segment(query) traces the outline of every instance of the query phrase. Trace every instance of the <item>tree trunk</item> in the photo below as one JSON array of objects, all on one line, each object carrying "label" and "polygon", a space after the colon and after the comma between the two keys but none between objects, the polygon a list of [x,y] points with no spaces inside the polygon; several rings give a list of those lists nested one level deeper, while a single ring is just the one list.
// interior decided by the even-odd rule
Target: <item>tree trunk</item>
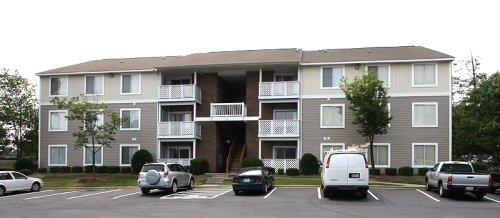
[{"label": "tree trunk", "polygon": [[374,135],[370,135],[372,136],[369,136],[369,144],[370,142],[369,146],[370,152],[369,150],[370,154],[370,163],[372,167],[372,173],[375,173],[375,165],[374,156],[373,147]]}]

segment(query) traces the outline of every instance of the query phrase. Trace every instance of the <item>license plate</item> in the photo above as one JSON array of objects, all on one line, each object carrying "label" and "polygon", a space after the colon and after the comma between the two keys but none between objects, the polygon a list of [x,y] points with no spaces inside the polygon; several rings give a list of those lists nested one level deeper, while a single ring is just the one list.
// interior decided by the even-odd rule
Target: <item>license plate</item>
[{"label": "license plate", "polygon": [[250,179],[249,178],[245,178],[244,177],[243,182],[250,182]]},{"label": "license plate", "polygon": [[360,178],[360,174],[358,173],[350,173],[349,176],[349,178]]},{"label": "license plate", "polygon": [[471,191],[475,189],[472,187],[466,187],[466,191]]}]

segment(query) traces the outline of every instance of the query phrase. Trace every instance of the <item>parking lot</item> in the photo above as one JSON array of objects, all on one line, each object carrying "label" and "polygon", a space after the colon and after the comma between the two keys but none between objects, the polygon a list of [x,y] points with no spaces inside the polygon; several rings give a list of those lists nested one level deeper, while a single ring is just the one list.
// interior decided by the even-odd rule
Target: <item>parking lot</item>
[{"label": "parking lot", "polygon": [[320,189],[316,187],[297,188],[285,187],[278,187],[269,191],[266,195],[255,193],[249,193],[239,196],[235,196],[230,187],[220,188],[196,188],[192,190],[181,190],[173,195],[158,191],[154,191],[147,195],[143,195],[138,188],[130,188],[91,189],[44,189],[40,192],[28,193],[15,193],[0,197],[1,217],[66,217],[70,216],[75,217],[137,217],[142,215],[152,217],[176,214],[185,217],[231,217],[244,215],[251,217],[264,214],[264,217],[303,217],[312,215],[322,217],[326,215],[340,217],[380,217],[385,216],[408,217],[435,217],[443,215],[457,217],[497,217],[500,210],[500,194],[489,194],[482,200],[475,200],[472,195],[457,196],[450,198],[440,198],[437,192],[416,188],[391,189],[371,188],[367,198],[363,199],[358,195],[353,195],[349,193],[339,194],[332,198],[323,198]]}]

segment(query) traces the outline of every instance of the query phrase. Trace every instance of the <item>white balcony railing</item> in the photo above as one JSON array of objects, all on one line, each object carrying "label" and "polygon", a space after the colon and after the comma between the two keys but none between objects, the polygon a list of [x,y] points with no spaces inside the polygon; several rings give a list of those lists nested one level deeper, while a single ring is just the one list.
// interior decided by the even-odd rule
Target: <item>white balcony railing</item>
[{"label": "white balcony railing", "polygon": [[160,162],[177,163],[182,165],[183,166],[190,166],[190,161],[193,159],[187,158],[161,158],[157,161]]},{"label": "white balcony railing", "polygon": [[261,137],[299,137],[299,120],[260,120],[259,123],[258,136]]},{"label": "white balcony railing", "polygon": [[159,86],[159,99],[163,99],[169,101],[200,101],[201,99],[201,89],[195,85],[193,84],[189,84],[187,85],[163,85]]},{"label": "white balcony railing", "polygon": [[160,137],[175,138],[200,138],[201,134],[201,126],[193,121],[185,121],[181,122],[159,122],[158,125],[158,136]]},{"label": "white balcony railing", "polygon": [[228,118],[226,119],[234,118],[241,119],[245,117],[247,112],[247,110],[246,106],[243,102],[241,103],[211,103],[211,117],[214,118]]},{"label": "white balcony railing", "polygon": [[300,85],[299,81],[285,81],[281,82],[260,82],[259,85],[259,97],[298,97],[299,95]]},{"label": "white balcony railing", "polygon": [[284,169],[284,171],[285,173],[287,169],[294,168],[299,169],[299,160],[297,159],[261,159],[264,165],[264,167],[272,167],[276,169],[276,173],[278,169]]}]

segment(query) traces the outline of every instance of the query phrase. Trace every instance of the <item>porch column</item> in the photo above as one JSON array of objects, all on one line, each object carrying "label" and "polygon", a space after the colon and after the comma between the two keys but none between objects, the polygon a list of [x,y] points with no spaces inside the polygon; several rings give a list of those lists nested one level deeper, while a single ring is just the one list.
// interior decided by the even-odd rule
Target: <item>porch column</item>
[{"label": "porch column", "polygon": [[193,144],[193,153],[192,158],[195,159],[196,157],[196,139],[194,139]]},{"label": "porch column", "polygon": [[259,139],[259,154],[258,158],[260,159],[263,157],[261,156],[262,150],[261,146],[262,142],[261,139]]}]

